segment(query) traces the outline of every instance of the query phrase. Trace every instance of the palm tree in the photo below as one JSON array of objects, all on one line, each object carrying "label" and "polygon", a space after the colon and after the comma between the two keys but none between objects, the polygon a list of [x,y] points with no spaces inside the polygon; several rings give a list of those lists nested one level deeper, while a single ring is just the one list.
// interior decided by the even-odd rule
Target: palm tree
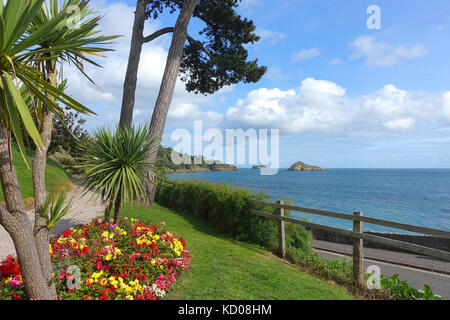
[{"label": "palm tree", "polygon": [[[47,0],[41,8],[35,18],[29,31],[31,33],[35,32],[63,12],[70,12],[72,8],[77,8],[76,24],[65,19],[58,26],[59,32],[52,34],[51,38],[41,41],[30,57],[34,62],[35,68],[41,71],[43,79],[52,85],[64,90],[63,71],[64,64],[72,64],[88,79],[93,82],[84,70],[84,64],[88,63],[99,67],[101,66],[87,56],[93,56],[104,57],[101,52],[112,51],[104,45],[110,44],[110,40],[118,37],[98,35],[100,31],[96,28],[101,17],[90,11],[86,0]],[[34,233],[43,271],[47,281],[51,280],[52,272],[48,247],[48,229],[41,225],[45,218],[43,208],[47,197],[45,183],[45,171],[47,154],[51,139],[53,125],[53,115],[60,119],[62,124],[66,115],[58,110],[51,110],[38,99],[28,106],[34,111],[35,118],[42,141],[42,145],[36,147],[33,157],[32,175],[33,179],[35,214]],[[87,114],[89,110],[81,110],[81,114]]]},{"label": "palm tree", "polygon": [[147,126],[136,128],[127,128],[123,129],[117,128],[113,134],[110,129],[103,127],[97,130],[93,133],[93,137],[83,149],[84,153],[84,157],[80,159],[81,163],[80,167],[84,170],[83,181],[85,185],[86,192],[92,191],[101,196],[108,201],[110,205],[105,213],[105,220],[109,221],[111,208],[114,203],[114,223],[117,224],[120,219],[122,203],[139,200],[145,196],[143,181],[146,181],[146,173],[153,168],[153,164],[146,159],[146,155],[153,145],[153,141],[148,137],[149,127]]},{"label": "palm tree", "polygon": [[[44,21],[37,27],[36,20],[41,14],[45,0],[34,0],[8,1],[0,0],[0,160],[0,180],[5,198],[6,208],[0,205],[0,223],[13,239],[26,291],[29,298],[38,299],[51,299],[55,297],[55,292],[51,290],[42,268],[36,239],[24,208],[11,152],[11,139],[14,137],[24,157],[24,147],[22,129],[30,136],[38,148],[45,147],[40,131],[36,125],[35,121],[41,125],[42,119],[33,119],[31,109],[35,108],[34,112],[40,115],[39,106],[53,114],[63,117],[64,111],[58,104],[64,105],[78,112],[87,113],[91,111],[56,87],[54,80],[49,82],[48,74],[36,67],[45,55],[49,59],[53,60],[54,54],[63,48],[57,46],[47,47],[42,45],[52,41],[68,24],[71,13],[64,10],[51,16],[48,20]],[[20,95],[19,85],[27,92],[31,102],[31,106],[27,106],[25,95]]]}]

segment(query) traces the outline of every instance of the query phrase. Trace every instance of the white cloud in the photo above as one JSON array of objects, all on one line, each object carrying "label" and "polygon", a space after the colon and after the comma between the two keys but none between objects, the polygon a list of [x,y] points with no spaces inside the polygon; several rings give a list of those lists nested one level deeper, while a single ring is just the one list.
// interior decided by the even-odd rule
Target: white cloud
[{"label": "white cloud", "polygon": [[267,89],[259,89],[248,93],[245,99],[238,100],[236,105],[229,108],[225,116],[225,122],[227,126],[235,126],[265,128],[278,128],[285,133],[319,132],[337,135],[363,135],[387,132],[411,130],[418,126],[426,126],[430,125],[443,126],[450,122],[450,91],[442,94],[406,91],[397,88],[393,85],[387,85],[374,93],[350,98],[343,87],[329,81],[308,78],[303,80],[299,88],[293,90]]},{"label": "white cloud", "polygon": [[278,43],[280,41],[286,38],[286,34],[282,32],[271,30],[259,28],[260,29],[257,29],[255,33],[261,37],[261,41],[267,41],[271,44],[274,45]]},{"label": "white cloud", "polygon": [[383,124],[384,127],[390,130],[397,131],[404,131],[409,130],[413,128],[415,124],[415,120],[412,118],[402,118],[400,119],[396,119],[385,122]]},{"label": "white cloud", "polygon": [[205,120],[209,122],[209,125],[211,125],[211,120],[215,125],[221,122],[223,118],[223,114],[211,111],[204,112],[198,105],[187,103],[182,103],[176,105],[169,110],[168,117],[177,120],[189,121],[200,120]]},{"label": "white cloud", "polygon": [[450,91],[448,91],[444,93],[442,98],[443,108],[443,115],[448,122],[450,123]]},{"label": "white cloud", "polygon": [[316,48],[312,48],[308,49],[303,49],[300,51],[294,54],[293,53],[292,60],[296,61],[310,59],[314,58],[321,55],[320,50]]},{"label": "white cloud", "polygon": [[331,65],[339,65],[344,64],[344,61],[343,60],[339,58],[334,58],[336,59],[332,59],[327,62]]},{"label": "white cloud", "polygon": [[420,58],[427,55],[428,52],[423,45],[417,44],[409,48],[402,46],[393,46],[381,41],[376,41],[374,37],[370,36],[360,36],[353,41],[350,46],[354,49],[349,59],[358,59],[362,58],[365,59],[365,64],[369,66],[389,66],[397,64],[405,60],[410,59]]}]

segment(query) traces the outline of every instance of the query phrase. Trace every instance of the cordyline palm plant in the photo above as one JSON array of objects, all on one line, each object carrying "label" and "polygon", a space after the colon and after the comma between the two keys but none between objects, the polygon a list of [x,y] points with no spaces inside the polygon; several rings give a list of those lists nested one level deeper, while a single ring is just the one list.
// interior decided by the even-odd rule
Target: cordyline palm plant
[{"label": "cordyline palm plant", "polygon": [[[64,90],[63,70],[64,64],[72,64],[88,79],[93,82],[83,69],[86,63],[99,67],[101,66],[89,57],[104,57],[101,52],[112,51],[107,46],[116,36],[108,36],[98,35],[101,31],[96,29],[101,16],[97,16],[89,9],[87,0],[46,0],[33,21],[29,32],[34,33],[63,12],[75,12],[71,17],[60,22],[57,26],[58,32],[54,33],[51,37],[40,42],[37,48],[33,50],[30,58],[34,67],[41,72],[43,79],[50,84]],[[50,258],[48,254],[48,229],[42,227],[42,222],[45,217],[43,209],[46,197],[45,176],[46,158],[51,139],[53,125],[53,116],[59,117],[61,124],[66,116],[62,108],[51,109],[38,98],[30,101],[29,106],[39,129],[42,145],[36,147],[33,157],[33,165],[32,169],[35,206],[35,214],[34,233],[43,271],[46,280],[50,282],[52,274]],[[83,114],[89,113],[89,110],[76,110]],[[52,285],[51,290],[55,292]]]},{"label": "cordyline palm plant", "polygon": [[[9,136],[14,135],[23,156],[25,149],[23,143],[22,124],[37,146],[42,146],[42,140],[26,104],[18,89],[20,83],[24,85],[31,95],[37,98],[49,109],[56,114],[63,114],[56,101],[66,105],[80,112],[88,112],[88,109],[69,96],[65,94],[44,79],[41,72],[31,64],[37,62],[35,49],[41,44],[51,39],[55,33],[60,32],[60,25],[70,17],[66,12],[62,12],[31,32],[30,27],[40,11],[45,0],[8,1],[5,6],[4,0],[0,0],[0,53],[0,74],[1,78],[0,87],[1,91],[0,98],[2,109],[1,120]],[[51,50],[46,52],[51,55]]]},{"label": "cordyline palm plant", "polygon": [[153,169],[153,164],[145,158],[152,146],[153,142],[148,136],[149,128],[147,125],[142,127],[125,129],[116,128],[115,134],[109,128],[103,127],[95,131],[92,138],[84,148],[83,146],[84,157],[80,159],[81,163],[80,167],[84,170],[83,181],[85,186],[86,192],[92,191],[109,202],[105,214],[105,220],[109,222],[111,209],[114,204],[114,223],[117,224],[120,218],[122,203],[138,200],[145,196],[143,183],[146,179],[146,172]]},{"label": "cordyline palm plant", "polygon": [[[43,19],[43,11],[45,0],[0,0],[0,180],[5,197],[6,207],[0,206],[0,223],[13,239],[26,291],[29,298],[36,299],[53,299],[57,292],[51,286],[47,277],[51,267],[48,255],[48,243],[35,235],[24,208],[11,152],[11,139],[14,137],[24,157],[23,131],[29,135],[36,145],[36,150],[46,149],[43,137],[44,120],[53,114],[60,117],[64,117],[64,112],[60,105],[64,105],[78,112],[87,113],[91,111],[56,87],[55,76],[56,61],[63,58],[57,54],[65,51],[54,43],[56,35],[71,33],[67,27],[73,20],[72,13],[68,10],[54,11],[47,19]],[[38,176],[32,175],[36,187],[44,184],[45,158],[44,154],[44,165],[37,167]],[[72,40],[64,44],[67,50],[79,50],[80,44],[73,45]],[[88,43],[82,43],[83,51],[89,52]],[[81,3],[85,4],[85,1],[70,1],[71,4]],[[38,68],[39,64],[44,65],[46,69]],[[37,176],[43,178],[36,183]],[[22,94],[18,88],[23,87]],[[46,246],[46,250],[38,249]],[[32,102],[27,106],[27,100]],[[51,120],[49,125],[51,133]],[[47,68],[52,67],[52,72]]]}]

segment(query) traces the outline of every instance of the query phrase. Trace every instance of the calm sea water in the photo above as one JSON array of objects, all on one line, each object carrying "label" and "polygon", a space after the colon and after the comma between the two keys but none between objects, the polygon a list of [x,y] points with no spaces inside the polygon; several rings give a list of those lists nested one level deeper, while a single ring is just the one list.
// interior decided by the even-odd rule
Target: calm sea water
[{"label": "calm sea water", "polygon": [[[282,168],[276,176],[260,176],[259,170],[247,169],[241,169],[236,172],[215,172],[188,174],[172,174],[171,178],[182,180],[197,179],[225,183],[248,188],[256,192],[262,191],[271,196],[273,200],[281,199],[290,200],[296,205],[312,208],[348,213],[356,211],[362,211],[367,216],[450,231],[450,169],[329,169],[324,172],[289,172]],[[351,222],[327,217],[292,212],[292,216],[297,218],[306,217],[309,221],[347,229],[352,229]],[[364,231],[378,231],[408,233],[405,231],[368,224],[364,224]]]}]

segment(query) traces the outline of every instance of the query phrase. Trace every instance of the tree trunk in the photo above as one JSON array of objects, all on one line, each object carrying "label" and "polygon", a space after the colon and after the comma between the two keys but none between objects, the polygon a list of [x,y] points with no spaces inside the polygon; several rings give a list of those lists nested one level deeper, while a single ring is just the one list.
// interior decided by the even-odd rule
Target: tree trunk
[{"label": "tree trunk", "polygon": [[[51,141],[52,121],[52,114],[48,109],[44,109],[42,119],[41,136],[43,147],[37,146],[33,157],[32,172],[34,191],[35,213],[34,233],[37,250],[38,250],[41,267],[44,277],[48,284],[50,284],[53,271],[49,251],[49,233],[47,228],[42,225],[44,221],[42,210],[46,200],[45,172],[48,147]],[[55,285],[51,284],[49,288],[53,295],[57,296]]]},{"label": "tree trunk", "polygon": [[[152,148],[148,154],[148,160],[154,163],[156,160],[157,154],[161,141],[167,116],[172,99],[177,79],[185,45],[188,35],[187,29],[191,18],[197,4],[197,0],[185,0],[181,11],[176,23],[173,34],[172,40],[167,59],[165,70],[160,89],[153,113],[150,128],[150,138],[154,140]],[[156,185],[144,180],[145,189],[147,196],[145,200],[147,205],[152,205],[154,200]],[[147,175],[150,180],[154,180],[156,174],[150,170]]]},{"label": "tree trunk", "polygon": [[[51,142],[52,131],[53,127],[53,116],[51,111],[44,107],[43,106],[40,130],[40,135],[43,143],[42,146],[37,145],[33,156],[32,173],[34,192],[35,220],[34,227],[34,232],[36,245],[39,255],[41,267],[45,280],[50,284],[53,272],[49,250],[49,233],[47,228],[42,225],[44,221],[42,210],[46,200],[47,195],[45,183],[45,174],[48,148]],[[52,59],[45,62],[46,76],[46,81],[56,87],[56,76],[54,72]],[[54,296],[57,296],[55,285],[51,284],[49,288]]]},{"label": "tree trunk", "polygon": [[15,247],[26,292],[30,299],[49,300],[55,297],[49,289],[48,284],[45,279],[42,271],[38,252],[31,224],[27,216],[24,208],[14,165],[11,165],[8,147],[8,134],[5,126],[1,124],[0,127],[0,181],[3,189],[6,205],[6,210],[0,205],[0,223],[10,235],[13,241]]},{"label": "tree trunk", "polygon": [[108,199],[108,203],[105,209],[105,213],[104,218],[106,223],[109,223],[110,221],[110,215],[113,205],[113,201],[109,200]]},{"label": "tree trunk", "polygon": [[146,19],[145,14],[145,0],[137,0],[134,24],[127,70],[125,78],[122,104],[120,121],[119,124],[120,128],[128,128],[132,126],[133,111],[135,100],[135,94],[137,82],[137,76],[144,36],[143,37],[144,25]]},{"label": "tree trunk", "polygon": [[115,202],[114,211],[114,224],[118,224],[120,220],[121,210],[122,204],[122,200],[121,193],[120,191],[116,198]]}]

